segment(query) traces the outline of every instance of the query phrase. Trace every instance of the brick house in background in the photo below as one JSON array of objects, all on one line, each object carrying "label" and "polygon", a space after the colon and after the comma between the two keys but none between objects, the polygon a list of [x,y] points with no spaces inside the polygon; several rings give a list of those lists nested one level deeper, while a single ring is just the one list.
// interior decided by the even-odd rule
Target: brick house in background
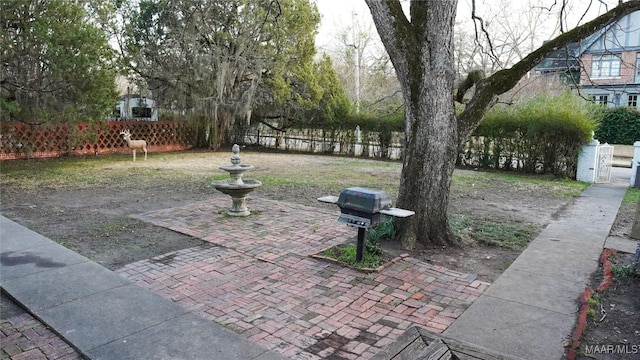
[{"label": "brick house in background", "polygon": [[582,68],[578,89],[583,96],[603,105],[612,106],[627,106],[638,108],[640,93],[640,10],[628,15],[611,25],[594,34],[582,42],[580,57]]},{"label": "brick house in background", "polygon": [[[607,106],[627,106],[639,108],[640,102],[640,10],[622,18],[615,23],[600,30],[581,42],[573,44],[557,51],[534,68],[535,72],[548,78],[554,77],[560,79],[562,83],[575,89],[585,98],[597,103]],[[579,80],[575,75],[579,72]]]}]

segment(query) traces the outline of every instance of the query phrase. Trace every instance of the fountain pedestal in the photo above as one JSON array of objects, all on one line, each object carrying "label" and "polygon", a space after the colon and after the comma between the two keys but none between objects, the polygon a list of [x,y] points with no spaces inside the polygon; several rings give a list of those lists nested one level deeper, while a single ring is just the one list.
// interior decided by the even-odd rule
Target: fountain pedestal
[{"label": "fountain pedestal", "polygon": [[232,207],[226,211],[229,216],[247,216],[251,214],[246,205],[246,196],[256,188],[262,185],[258,180],[245,180],[241,186],[228,183],[228,180],[220,180],[212,183],[217,190],[232,197]]},{"label": "fountain pedestal", "polygon": [[243,180],[243,173],[254,168],[253,165],[245,164],[240,164],[239,149],[238,145],[234,144],[232,148],[233,154],[231,158],[231,165],[223,165],[218,168],[231,174],[229,179],[213,181],[212,185],[219,191],[232,197],[232,205],[231,209],[227,210],[227,214],[231,216],[247,216],[251,214],[246,205],[246,196],[251,192],[262,185],[260,181],[252,179],[247,179]]}]

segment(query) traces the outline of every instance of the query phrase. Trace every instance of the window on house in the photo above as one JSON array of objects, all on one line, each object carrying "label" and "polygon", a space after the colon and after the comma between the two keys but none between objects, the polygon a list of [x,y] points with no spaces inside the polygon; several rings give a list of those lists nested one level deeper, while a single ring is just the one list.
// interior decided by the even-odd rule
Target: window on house
[{"label": "window on house", "polygon": [[151,111],[152,109],[148,107],[133,107],[132,110],[132,116],[135,118],[151,118]]},{"label": "window on house", "polygon": [[618,55],[602,55],[598,56],[594,56],[592,61],[591,78],[607,78],[618,77],[620,76],[621,60]]},{"label": "window on house", "polygon": [[560,78],[563,85],[568,85],[570,86],[579,84],[580,80],[580,71],[575,70],[571,69],[573,70],[570,70],[566,73],[562,74]]},{"label": "window on house", "polygon": [[637,108],[638,100],[638,94],[629,94],[628,97],[628,106],[630,107]]},{"label": "window on house", "polygon": [[636,57],[635,70],[635,74],[634,83],[640,83],[640,53],[637,53]]},{"label": "window on house", "polygon": [[608,102],[608,95],[604,94],[605,95],[592,95],[592,100],[594,104],[596,104],[606,106]]}]

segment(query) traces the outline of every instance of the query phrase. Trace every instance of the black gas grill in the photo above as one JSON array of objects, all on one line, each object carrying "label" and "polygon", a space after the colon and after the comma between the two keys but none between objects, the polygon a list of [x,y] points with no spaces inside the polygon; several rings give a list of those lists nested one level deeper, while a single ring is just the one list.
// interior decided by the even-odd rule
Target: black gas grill
[{"label": "black gas grill", "polygon": [[371,189],[360,187],[353,187],[342,190],[336,203],[341,210],[341,214],[338,221],[354,226],[362,228],[367,228],[380,221],[381,214],[380,211],[389,209],[391,205],[391,200],[388,194],[381,190]]},{"label": "black gas grill", "polygon": [[356,261],[360,262],[363,260],[366,229],[380,221],[382,214],[397,217],[407,217],[413,215],[413,211],[395,208],[391,208],[391,200],[388,194],[382,190],[372,189],[361,187],[351,187],[341,191],[339,197],[329,196],[318,198],[319,201],[338,205],[341,211],[338,221],[358,228],[358,238],[356,256]]}]

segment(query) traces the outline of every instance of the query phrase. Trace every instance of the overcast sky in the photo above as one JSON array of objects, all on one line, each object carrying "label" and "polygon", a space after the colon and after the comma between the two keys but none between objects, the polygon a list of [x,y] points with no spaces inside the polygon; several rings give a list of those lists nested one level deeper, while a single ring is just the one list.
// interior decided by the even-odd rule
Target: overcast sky
[{"label": "overcast sky", "polygon": [[[332,43],[336,41],[338,30],[350,27],[354,18],[360,23],[372,23],[370,12],[364,0],[311,0],[316,2],[322,17],[319,33],[316,39],[316,45],[322,49],[330,48]],[[569,8],[574,14],[569,23],[569,29],[575,27],[580,17],[586,8],[589,3],[593,4],[587,19],[590,20],[605,9],[601,3],[608,3],[610,7],[617,4],[618,0],[589,1],[581,0],[569,0]],[[540,4],[546,7],[557,2],[554,0],[519,0],[517,1],[506,1],[509,5],[509,11],[515,14],[531,9],[529,3]],[[485,13],[496,9],[501,0],[476,0],[476,6],[479,12]],[[471,0],[459,0],[457,15],[458,20],[465,19],[470,19]],[[549,24],[549,34],[538,34],[542,37],[548,38],[551,34],[551,30],[555,24]],[[408,6],[409,0],[400,1]],[[471,19],[467,22],[471,25]]]},{"label": "overcast sky", "polygon": [[372,22],[369,10],[364,0],[315,0],[322,17],[318,35],[316,38],[316,46],[321,49],[326,49],[331,48],[331,44],[336,38],[339,29],[349,27],[352,22],[352,14],[356,14],[360,22],[367,21]]}]

